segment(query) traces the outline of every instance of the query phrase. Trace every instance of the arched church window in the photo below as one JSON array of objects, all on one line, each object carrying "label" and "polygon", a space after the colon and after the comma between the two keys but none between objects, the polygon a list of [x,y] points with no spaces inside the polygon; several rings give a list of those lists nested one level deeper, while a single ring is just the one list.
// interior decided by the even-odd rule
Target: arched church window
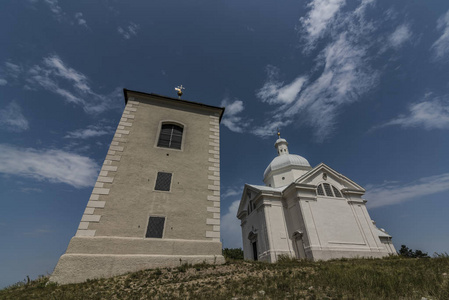
[{"label": "arched church window", "polygon": [[335,186],[328,184],[330,183],[322,183],[317,186],[317,195],[323,196],[334,197],[343,198],[343,197],[339,189],[338,190]]},{"label": "arched church window", "polygon": [[181,149],[182,138],[183,134],[183,127],[180,126],[175,124],[162,124],[158,142],[157,146],[160,147],[176,149]]}]

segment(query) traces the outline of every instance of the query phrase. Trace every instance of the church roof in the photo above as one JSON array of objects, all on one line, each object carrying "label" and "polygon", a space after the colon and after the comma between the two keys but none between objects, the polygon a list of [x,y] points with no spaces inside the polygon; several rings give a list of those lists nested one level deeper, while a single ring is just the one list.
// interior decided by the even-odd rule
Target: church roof
[{"label": "church roof", "polygon": [[197,102],[184,100],[182,99],[169,97],[156,94],[152,93],[147,93],[131,90],[125,88],[123,89],[125,100],[125,106],[127,103],[129,94],[132,93],[141,96],[147,97],[149,96],[165,100],[166,101],[172,102],[174,104],[178,103],[181,104],[181,103],[185,105],[192,105],[197,107],[201,107],[210,109],[219,110],[220,114],[219,116],[219,120],[221,121],[225,108],[223,107],[219,107],[205,104]]},{"label": "church roof", "polygon": [[257,185],[247,184],[247,186],[251,187],[260,191],[267,191],[278,192],[282,192],[285,188],[285,186],[283,187],[274,188],[272,187],[260,185]]},{"label": "church roof", "polygon": [[270,172],[275,171],[281,169],[288,166],[310,167],[311,167],[308,161],[303,157],[298,155],[290,154],[284,154],[286,155],[281,155],[274,158],[270,164],[269,164],[264,173],[264,179]]}]

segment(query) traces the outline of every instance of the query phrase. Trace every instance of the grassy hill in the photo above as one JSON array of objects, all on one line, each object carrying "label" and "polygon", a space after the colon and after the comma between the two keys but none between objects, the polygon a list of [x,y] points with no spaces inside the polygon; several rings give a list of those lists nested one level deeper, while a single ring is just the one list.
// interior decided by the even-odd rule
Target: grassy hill
[{"label": "grassy hill", "polygon": [[275,264],[241,261],[229,261],[224,265],[217,266],[204,264],[194,265],[182,265],[176,268],[169,268],[146,270],[106,279],[90,280],[84,283],[59,286],[54,284],[49,284],[46,276],[27,283],[19,283],[0,291],[0,299],[208,299],[377,299],[438,299],[445,300],[449,299],[449,257],[443,256],[438,258],[418,259],[408,259],[397,257],[382,259],[347,259],[322,262],[299,261],[284,259]]}]

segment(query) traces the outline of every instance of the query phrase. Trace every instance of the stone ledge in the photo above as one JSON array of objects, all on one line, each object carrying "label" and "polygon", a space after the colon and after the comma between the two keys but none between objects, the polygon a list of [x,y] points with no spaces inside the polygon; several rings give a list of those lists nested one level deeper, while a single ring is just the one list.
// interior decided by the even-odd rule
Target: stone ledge
[{"label": "stone ledge", "polygon": [[217,191],[221,190],[220,189],[220,186],[212,185],[208,185],[208,190]]},{"label": "stone ledge", "polygon": [[220,219],[212,219],[208,218],[206,221],[206,224],[209,225],[220,225]]},{"label": "stone ledge", "polygon": [[94,186],[94,187],[99,188],[103,188],[104,184],[100,182],[96,182]]},{"label": "stone ledge", "polygon": [[101,217],[101,215],[83,215],[81,221],[84,222],[99,222]]},{"label": "stone ledge", "polygon": [[89,222],[80,222],[78,229],[81,230],[83,230],[84,228],[84,230],[88,228]]},{"label": "stone ledge", "polygon": [[117,129],[116,132],[116,133],[120,134],[124,134],[128,135],[130,131],[128,130]]},{"label": "stone ledge", "polygon": [[220,201],[220,197],[214,196],[207,196],[207,200],[212,201]]},{"label": "stone ledge", "polygon": [[101,170],[104,171],[115,171],[113,172],[117,171],[118,167],[116,166],[106,166],[104,164]]},{"label": "stone ledge", "polygon": [[113,156],[114,155],[107,155],[106,158],[107,160],[116,161],[120,161],[121,157],[122,156],[117,155]]},{"label": "stone ledge", "polygon": [[120,146],[116,146],[112,145],[108,148],[111,150],[116,151],[123,151],[124,149],[124,147]]},{"label": "stone ledge", "polygon": [[109,194],[110,189],[108,188],[94,188],[92,192],[92,194],[107,195]]},{"label": "stone ledge", "polygon": [[112,177],[106,177],[100,176],[97,178],[97,182],[110,183],[112,183],[114,178]]},{"label": "stone ledge", "polygon": [[220,232],[212,231],[206,231],[206,237],[211,238],[220,238]]},{"label": "stone ledge", "polygon": [[[90,201],[87,203],[87,207],[100,208],[104,208],[105,204],[105,201]],[[98,196],[97,194],[96,196]]]},{"label": "stone ledge", "polygon": [[207,211],[210,212],[216,213],[220,213],[220,209],[215,207],[207,207]]},{"label": "stone ledge", "polygon": [[76,235],[74,236],[79,237],[94,237],[95,235],[96,230],[77,230]]},{"label": "stone ledge", "polygon": [[95,208],[87,207],[86,208],[84,212],[84,215],[93,215]]}]

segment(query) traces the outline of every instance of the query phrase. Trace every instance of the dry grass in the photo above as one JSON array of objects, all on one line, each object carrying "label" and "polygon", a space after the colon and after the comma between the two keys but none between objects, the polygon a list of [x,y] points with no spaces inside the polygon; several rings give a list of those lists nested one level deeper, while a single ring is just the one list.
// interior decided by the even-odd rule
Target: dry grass
[{"label": "dry grass", "polygon": [[48,278],[42,277],[27,284],[17,284],[0,291],[0,299],[215,299],[384,299],[420,299],[424,296],[428,299],[449,299],[449,286],[448,282],[449,266],[449,257],[443,257],[428,259],[403,259],[396,257],[384,259],[357,259],[320,262],[299,261],[287,259],[275,264],[257,262],[229,261],[225,265],[217,266],[202,264],[193,266],[183,265],[177,268],[145,270],[108,279],[90,280],[84,283],[59,286],[48,283]]}]

